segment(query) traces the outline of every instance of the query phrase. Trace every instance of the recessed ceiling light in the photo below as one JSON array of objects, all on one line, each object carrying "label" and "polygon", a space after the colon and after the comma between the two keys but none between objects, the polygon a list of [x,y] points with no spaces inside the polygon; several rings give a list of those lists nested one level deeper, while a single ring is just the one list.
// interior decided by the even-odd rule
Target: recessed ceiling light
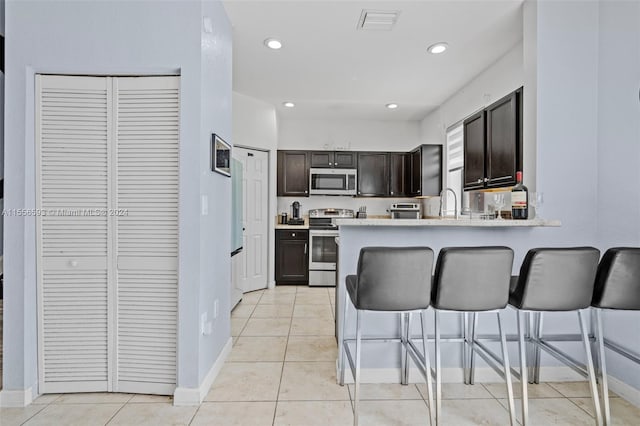
[{"label": "recessed ceiling light", "polygon": [[386,104],[386,108],[390,109],[394,109],[398,108],[398,104],[394,103],[388,103],[390,104]]},{"label": "recessed ceiling light", "polygon": [[448,47],[448,44],[444,42],[439,42],[428,47],[428,52],[434,54],[438,54],[442,53],[446,51]]},{"label": "recessed ceiling light", "polygon": [[295,105],[293,102],[287,101],[289,102],[283,102],[283,106],[288,108],[292,108],[296,106]]},{"label": "recessed ceiling light", "polygon": [[282,48],[282,43],[280,40],[273,38],[268,38],[264,40],[265,47],[266,46],[271,49],[276,50]]}]

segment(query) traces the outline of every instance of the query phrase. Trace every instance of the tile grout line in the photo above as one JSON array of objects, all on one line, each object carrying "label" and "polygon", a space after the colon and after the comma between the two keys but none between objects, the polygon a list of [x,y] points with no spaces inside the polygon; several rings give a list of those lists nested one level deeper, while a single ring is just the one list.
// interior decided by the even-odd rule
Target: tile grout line
[{"label": "tile grout line", "polygon": [[187,424],[189,426],[191,426],[196,417],[205,401],[202,401],[197,407],[197,408]]},{"label": "tile grout line", "polygon": [[292,316],[289,319],[289,331],[287,335],[287,339],[285,347],[285,352],[283,357],[282,364],[280,379],[278,386],[278,390],[276,394],[276,400],[274,408],[273,418],[272,422],[272,426],[275,426],[277,412],[279,401],[283,375],[286,361],[286,357],[288,349],[289,339],[291,332],[293,313],[295,309],[295,305],[297,297],[297,293],[298,289],[296,285],[296,290],[294,298],[294,303],[292,312]]},{"label": "tile grout line", "polygon": [[105,426],[109,424],[117,415],[128,403],[128,401],[132,398],[133,398],[133,394],[127,401],[127,402],[123,403],[121,407],[111,416],[105,424]]},{"label": "tile grout line", "polygon": [[48,404],[44,404],[42,408],[36,412],[31,416],[24,421],[25,422],[20,423],[20,425],[24,425],[32,419],[37,415],[39,414],[50,405],[50,403]]},{"label": "tile grout line", "polygon": [[[584,408],[575,402],[570,398],[569,397],[565,397],[569,402],[577,407],[588,415],[593,419],[595,419],[595,416],[590,413]],[[603,411],[603,408],[601,404],[601,408]],[[591,399],[591,397],[588,398]],[[579,397],[582,398],[584,397]]]}]

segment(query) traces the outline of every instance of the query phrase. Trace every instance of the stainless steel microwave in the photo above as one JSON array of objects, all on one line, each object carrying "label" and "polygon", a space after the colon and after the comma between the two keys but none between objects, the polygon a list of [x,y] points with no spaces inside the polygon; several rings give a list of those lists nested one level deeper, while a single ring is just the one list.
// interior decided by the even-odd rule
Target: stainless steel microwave
[{"label": "stainless steel microwave", "polygon": [[317,168],[310,168],[309,191],[309,195],[356,195],[357,187],[357,169],[339,169]]}]

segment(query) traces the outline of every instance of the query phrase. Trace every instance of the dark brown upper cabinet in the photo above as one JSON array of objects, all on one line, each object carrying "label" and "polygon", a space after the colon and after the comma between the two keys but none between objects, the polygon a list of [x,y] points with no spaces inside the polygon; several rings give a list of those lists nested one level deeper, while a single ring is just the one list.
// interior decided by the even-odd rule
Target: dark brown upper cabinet
[{"label": "dark brown upper cabinet", "polygon": [[434,196],[440,194],[442,187],[442,145],[422,145],[417,148],[408,154],[407,196]]},{"label": "dark brown upper cabinet", "polygon": [[480,111],[464,120],[463,125],[464,155],[464,189],[477,189],[485,187],[485,160],[486,156],[485,145],[485,111]]},{"label": "dark brown upper cabinet", "polygon": [[378,196],[383,197],[389,195],[389,168],[388,153],[384,152],[358,152],[357,169],[358,174],[357,193],[358,196]]},{"label": "dark brown upper cabinet", "polygon": [[481,111],[464,120],[464,186],[465,190],[472,189],[506,187],[516,184],[516,172],[522,169],[522,87]]},{"label": "dark brown upper cabinet", "polygon": [[357,165],[357,152],[341,151],[312,151],[310,154],[310,167],[315,168],[348,168],[355,169]]},{"label": "dark brown upper cabinet", "polygon": [[278,151],[277,156],[277,196],[308,196],[309,182],[309,151]]},{"label": "dark brown upper cabinet", "polygon": [[389,195],[393,197],[406,196],[407,192],[409,174],[408,169],[409,154],[405,153],[392,152],[388,154],[389,158]]}]

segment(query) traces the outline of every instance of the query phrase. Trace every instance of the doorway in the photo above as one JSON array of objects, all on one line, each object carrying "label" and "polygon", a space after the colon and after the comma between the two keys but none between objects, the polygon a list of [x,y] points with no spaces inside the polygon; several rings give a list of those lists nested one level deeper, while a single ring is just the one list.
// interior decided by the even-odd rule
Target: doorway
[{"label": "doorway", "polygon": [[243,164],[243,250],[239,255],[238,264],[236,275],[233,279],[236,286],[242,289],[243,293],[267,288],[268,282],[268,236],[269,222],[268,213],[269,195],[268,190],[269,168],[269,152],[243,147],[234,147],[232,156]]}]

